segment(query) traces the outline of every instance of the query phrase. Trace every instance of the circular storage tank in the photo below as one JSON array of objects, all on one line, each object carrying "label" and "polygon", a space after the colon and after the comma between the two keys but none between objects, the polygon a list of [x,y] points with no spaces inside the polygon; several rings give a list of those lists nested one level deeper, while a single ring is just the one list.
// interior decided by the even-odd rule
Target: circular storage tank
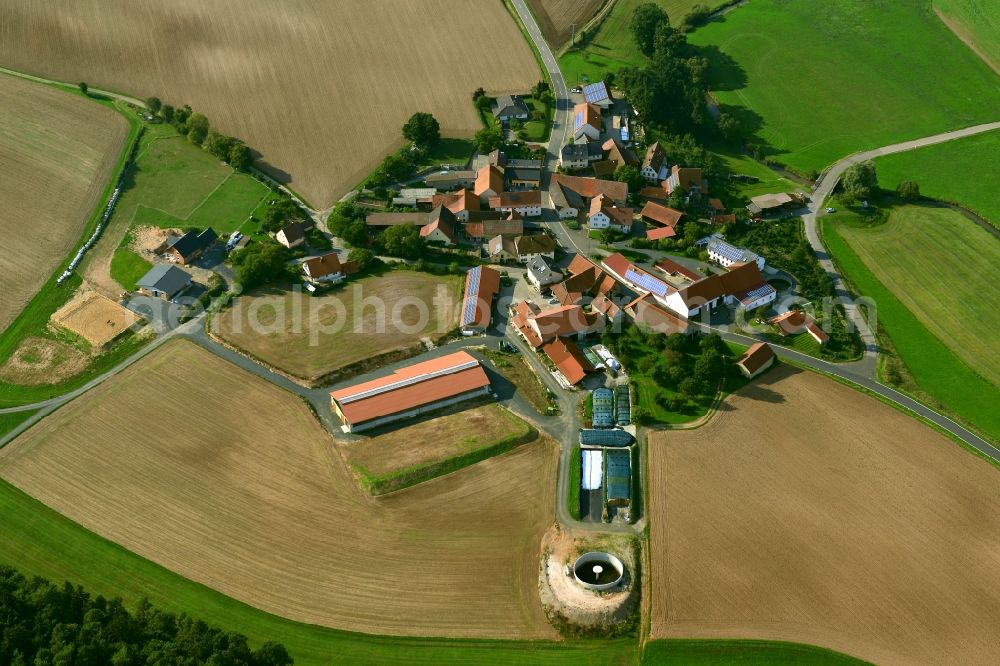
[{"label": "circular storage tank", "polygon": [[615,587],[622,581],[624,574],[624,566],[620,559],[610,553],[593,551],[582,554],[573,564],[574,577],[579,584],[588,589],[599,591],[609,590]]}]

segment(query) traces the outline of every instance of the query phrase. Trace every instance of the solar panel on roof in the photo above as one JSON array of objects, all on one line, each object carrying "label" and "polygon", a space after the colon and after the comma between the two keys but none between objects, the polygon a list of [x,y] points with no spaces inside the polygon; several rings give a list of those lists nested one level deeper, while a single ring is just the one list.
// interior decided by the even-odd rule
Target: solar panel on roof
[{"label": "solar panel on roof", "polygon": [[463,307],[462,324],[466,325],[474,321],[478,302],[478,292],[482,269],[482,267],[476,267],[468,272],[467,276],[466,299]]},{"label": "solar panel on roof", "polygon": [[575,113],[574,125],[574,129],[579,129],[583,125],[584,121],[584,114],[582,110]]},{"label": "solar panel on roof", "polygon": [[665,295],[667,291],[667,285],[661,281],[648,274],[638,271],[633,268],[629,268],[626,272],[625,279],[640,288],[661,297]]},{"label": "solar panel on roof", "polygon": [[601,81],[587,85],[583,89],[584,99],[589,103],[596,103],[609,98],[609,97],[604,81]]},{"label": "solar panel on roof", "polygon": [[764,284],[749,291],[744,295],[743,300],[746,301],[752,301],[765,296],[776,291],[774,287],[768,284]]},{"label": "solar panel on roof", "polygon": [[579,432],[579,444],[587,446],[629,446],[633,441],[632,435],[623,430],[609,430],[581,429]]},{"label": "solar panel on roof", "polygon": [[724,241],[717,241],[710,246],[717,253],[725,258],[735,262],[749,261],[757,256],[743,248],[736,247]]}]

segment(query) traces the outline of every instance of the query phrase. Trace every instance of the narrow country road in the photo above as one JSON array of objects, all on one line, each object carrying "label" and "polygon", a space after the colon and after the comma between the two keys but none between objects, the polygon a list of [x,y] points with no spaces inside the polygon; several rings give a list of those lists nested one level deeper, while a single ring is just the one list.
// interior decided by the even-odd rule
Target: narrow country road
[{"label": "narrow country road", "polygon": [[873,379],[876,374],[877,348],[877,338],[864,316],[853,300],[823,243],[819,233],[817,217],[825,210],[825,201],[833,191],[845,171],[852,165],[882,156],[908,151],[989,131],[1000,129],[1000,122],[993,122],[891,145],[850,155],[838,161],[821,174],[812,191],[808,211],[803,218],[807,238],[822,267],[832,279],[837,296],[843,300],[848,318],[859,332],[865,347],[865,375]]}]

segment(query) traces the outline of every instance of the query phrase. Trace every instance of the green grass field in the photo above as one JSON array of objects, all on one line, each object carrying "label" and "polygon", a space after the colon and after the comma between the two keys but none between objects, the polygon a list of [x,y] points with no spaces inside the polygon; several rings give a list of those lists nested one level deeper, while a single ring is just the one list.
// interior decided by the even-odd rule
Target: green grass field
[{"label": "green grass field", "polygon": [[[628,66],[642,66],[647,60],[634,43],[629,27],[629,22],[636,7],[646,0],[615,0],[615,4],[600,24],[595,34],[587,39],[585,47],[568,49],[558,60],[566,82],[570,87],[600,80],[606,72],[612,72]],[[672,5],[681,6],[695,3],[680,2],[665,0],[657,0],[657,4],[667,10],[673,24],[677,25],[681,17],[670,13]]]},{"label": "green grass field", "polygon": [[[589,38],[584,46],[566,50],[559,58],[559,64],[568,85],[573,86],[599,80],[608,72],[613,72],[624,67],[643,65],[647,60],[634,44],[629,29],[629,22],[636,7],[645,2],[653,1],[667,12],[672,26],[680,26],[683,19],[695,5],[702,4],[714,9],[724,4],[723,0],[612,0],[615,4],[597,27],[597,32]],[[578,31],[577,44],[581,44]]]},{"label": "green grass field", "polygon": [[270,191],[264,184],[248,175],[236,172],[205,151],[193,145],[167,125],[153,125],[148,129],[138,156],[134,187],[126,193],[120,206],[121,214],[131,215],[132,223],[163,227],[213,227],[219,234],[235,231],[247,222],[251,213]]},{"label": "green grass field", "polygon": [[1000,386],[1000,355],[996,354],[996,333],[1000,325],[1000,300],[993,291],[982,289],[982,277],[996,271],[1000,263],[1000,242],[988,232],[951,209],[925,206],[902,206],[892,210],[887,221],[876,226],[865,226],[860,217],[849,212],[837,214],[834,218],[838,233],[882,284],[886,287],[937,337],[970,366],[995,385]]},{"label": "green grass field", "polygon": [[1000,227],[1000,155],[1000,130],[879,158],[875,161],[880,184],[885,189],[895,189],[900,182],[910,180],[917,182],[923,195],[961,205]]},{"label": "green grass field", "polygon": [[735,175],[741,175],[752,176],[758,179],[758,183],[746,183],[734,180],[731,188],[734,198],[729,201],[723,200],[727,205],[732,207],[744,205],[752,197],[763,194],[783,192],[790,193],[802,191],[808,189],[795,182],[784,177],[772,169],[748,156],[737,153],[723,146],[712,146],[712,151],[720,158],[728,171]]},{"label": "green grass field", "polygon": [[932,0],[933,6],[954,28],[961,38],[969,40],[982,57],[990,62],[995,70],[1000,71],[1000,4],[984,0]]},{"label": "green grass field", "polygon": [[733,664],[749,665],[798,666],[860,666],[869,663],[858,659],[820,647],[777,641],[747,640],[697,640],[669,639],[651,641],[646,645],[641,664],[645,666],[721,666]]},{"label": "green grass field", "polygon": [[840,269],[858,293],[874,300],[877,305],[878,325],[888,336],[918,388],[949,411],[996,441],[1000,439],[1000,414],[995,407],[996,386],[972,370],[943,342],[932,333],[887,286],[883,284],[855,252],[841,233],[846,230],[849,235],[847,216],[839,214],[835,217],[821,218],[821,228],[825,244]]},{"label": "green grass field", "polygon": [[689,42],[703,47],[712,62],[712,89],[722,104],[746,107],[760,116],[763,124],[756,135],[770,145],[778,159],[800,172],[819,170],[850,153],[993,120],[1000,105],[1000,79],[935,16],[923,0],[874,3],[864,0],[831,0],[819,4],[810,0],[755,0],[689,35]]},{"label": "green grass field", "polygon": [[5,435],[36,413],[37,410],[30,410],[32,411],[19,412],[7,414],[0,414],[0,437]]},{"label": "green grass field", "polygon": [[[227,234],[237,230],[252,231],[250,217],[270,195],[269,188],[251,176],[236,172],[205,151],[193,145],[168,125],[149,125],[140,143],[130,187],[123,194],[114,215],[123,217],[130,229],[139,226],[170,228],[199,228],[212,227],[218,234]],[[127,235],[115,252],[111,264],[111,277],[126,289],[134,288],[135,282],[151,267],[150,263],[129,249],[130,240]]]}]

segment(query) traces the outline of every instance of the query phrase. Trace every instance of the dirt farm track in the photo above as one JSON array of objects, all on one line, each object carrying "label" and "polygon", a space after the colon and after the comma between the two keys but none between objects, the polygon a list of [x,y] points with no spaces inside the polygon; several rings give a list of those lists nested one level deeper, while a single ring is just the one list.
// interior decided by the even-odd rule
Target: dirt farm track
[{"label": "dirt farm track", "polygon": [[297,398],[188,342],[174,340],[114,378],[57,411],[0,451],[0,476],[66,516],[136,553],[185,576],[266,611],[298,621],[369,633],[431,636],[557,638],[542,612],[536,589],[539,546],[543,532],[551,524],[556,457],[553,447],[538,442],[425,484],[375,500],[362,492],[348,473],[327,432]]},{"label": "dirt farm track", "polygon": [[995,628],[1000,624],[1000,476],[995,468],[910,417],[823,376],[781,368],[724,401],[721,412],[701,429],[657,434],[650,440],[652,599],[652,637],[781,639],[820,645],[880,664],[1000,664],[1000,645]]},{"label": "dirt farm track", "polygon": [[80,0],[70,3],[40,3],[29,0],[11,0],[0,5],[0,65],[61,80],[80,81],[143,98],[154,95],[175,106],[191,104],[223,132],[240,138],[261,153],[272,174],[286,181],[316,207],[323,208],[357,184],[390,151],[401,145],[400,127],[414,111],[433,112],[445,135],[471,136],[480,126],[470,95],[478,86],[494,91],[525,91],[540,78],[531,50],[500,0],[348,0],[314,3],[276,3],[269,0],[181,0],[165,3],[148,0]]}]

